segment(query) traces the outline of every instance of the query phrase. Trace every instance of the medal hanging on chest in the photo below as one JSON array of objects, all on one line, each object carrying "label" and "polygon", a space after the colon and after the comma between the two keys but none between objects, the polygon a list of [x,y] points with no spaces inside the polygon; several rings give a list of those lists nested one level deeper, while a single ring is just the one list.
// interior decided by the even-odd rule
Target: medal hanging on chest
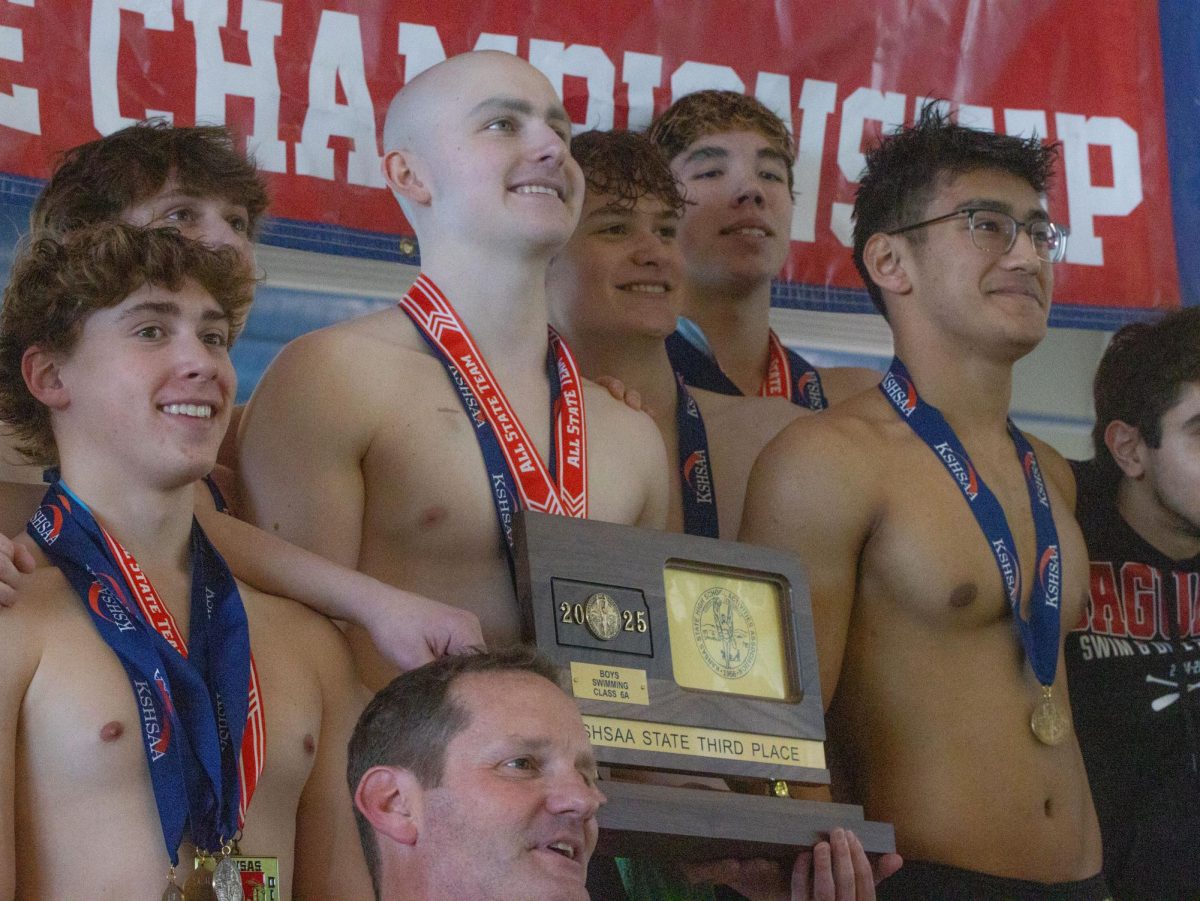
[{"label": "medal hanging on chest", "polygon": [[[194,520],[190,543],[191,591],[190,648],[173,617],[133,556],[95,520],[88,508],[60,481],[54,482],[26,529],[79,595],[97,631],[125,669],[140,714],[143,745],[170,865],[162,898],[177,901],[180,891],[175,876],[180,843],[186,827],[198,847],[221,847],[224,837],[239,832],[265,758],[265,721],[249,639],[247,618],[233,576]],[[181,893],[188,899],[205,890],[204,878],[192,873]]]},{"label": "medal hanging on chest", "polygon": [[1024,472],[1035,529],[1037,570],[1030,597],[1030,614],[1027,620],[1021,613],[1022,582],[1020,565],[1010,528],[1000,502],[976,472],[962,444],[937,408],[921,400],[904,363],[896,356],[878,389],[916,435],[928,446],[954,480],[985,537],[996,562],[1026,656],[1041,686],[1041,696],[1031,715],[1030,728],[1037,739],[1047,745],[1058,745],[1069,733],[1069,721],[1054,698],[1053,688],[1057,667],[1060,631],[1061,555],[1048,495],[1033,447],[1009,419],[1007,429]]},{"label": "medal hanging on chest", "polygon": [[548,330],[547,375],[550,388],[551,449],[547,466],[484,359],[466,325],[432,280],[422,273],[399,305],[446,371],[459,396],[482,453],[490,481],[493,500],[511,571],[514,573],[512,526],[516,498],[520,509],[584,518],[588,516],[588,472],[586,422],[581,374],[569,349],[553,329]]}]

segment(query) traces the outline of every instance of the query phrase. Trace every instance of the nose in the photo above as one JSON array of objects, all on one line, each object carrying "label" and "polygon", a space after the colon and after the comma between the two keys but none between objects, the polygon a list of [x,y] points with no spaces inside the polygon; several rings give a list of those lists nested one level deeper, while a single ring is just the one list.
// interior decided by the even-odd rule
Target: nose
[{"label": "nose", "polygon": [[176,365],[178,377],[190,381],[214,381],[221,373],[221,362],[218,354],[214,352],[214,346],[205,342],[197,335],[188,334],[180,337],[177,343],[177,361]]},{"label": "nose", "polygon": [[631,260],[638,265],[650,266],[660,268],[666,264],[670,251],[669,243],[663,237],[650,231],[646,231],[638,236],[637,240],[632,249]]},{"label": "nose", "polygon": [[1027,227],[1018,227],[1013,247],[1005,254],[1005,259],[1010,267],[1033,273],[1038,272],[1045,261],[1041,260],[1038,256],[1031,236]]},{"label": "nose", "polygon": [[584,778],[582,774],[575,770],[555,780],[547,791],[546,806],[551,813],[560,814],[572,814],[582,820],[589,820],[594,818],[600,806],[606,802],[606,798],[594,783]]},{"label": "nose", "polygon": [[534,128],[530,130],[532,136],[534,153],[539,162],[545,162],[556,166],[561,165],[568,155],[568,146],[561,134],[545,122],[541,122]]}]

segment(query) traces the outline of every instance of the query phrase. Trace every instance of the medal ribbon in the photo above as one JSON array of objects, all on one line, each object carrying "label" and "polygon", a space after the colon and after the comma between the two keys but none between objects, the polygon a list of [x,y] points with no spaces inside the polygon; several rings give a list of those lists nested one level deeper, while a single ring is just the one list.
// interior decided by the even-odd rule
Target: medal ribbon
[{"label": "medal ribbon", "polygon": [[516,415],[461,318],[430,278],[422,273],[400,303],[452,381],[473,424],[488,471],[497,515],[511,558],[513,499],[528,510],[584,518],[588,514],[586,425],[582,381],[571,351],[553,329],[549,330],[547,370],[551,391],[551,468],[547,468],[537,452],[536,445]]},{"label": "medal ribbon", "polygon": [[679,472],[683,505],[685,534],[715,538],[719,537],[718,517],[714,482],[706,430],[698,404],[686,389],[682,375],[676,373],[677,389],[676,414]]},{"label": "medal ribbon", "polygon": [[796,405],[816,411],[824,410],[828,405],[818,373],[805,359],[784,345],[772,329],[769,333],[769,349],[768,370],[759,391],[761,397],[785,397]]},{"label": "medal ribbon", "polygon": [[200,848],[218,848],[240,829],[265,760],[265,727],[257,674],[250,652],[247,620],[233,576],[194,519],[191,537],[191,648],[184,641],[172,616],[134,558],[94,518],[86,507],[60,480],[53,483],[26,529],[81,597],[101,638],[111,647],[128,674],[139,712],[143,742],[167,852],[173,865],[178,865],[178,848],[187,824],[192,841]]},{"label": "medal ribbon", "polygon": [[907,370],[899,357],[895,357],[879,388],[903,420],[932,451],[954,479],[989,544],[998,567],[1026,655],[1040,684],[1050,687],[1056,674],[1060,628],[1061,556],[1050,502],[1033,447],[1010,419],[1006,427],[1021,462],[1029,494],[1036,539],[1037,577],[1032,587],[1028,622],[1020,615],[1021,572],[1011,531],[1001,504],[977,473],[960,441],[937,408],[921,400]]}]

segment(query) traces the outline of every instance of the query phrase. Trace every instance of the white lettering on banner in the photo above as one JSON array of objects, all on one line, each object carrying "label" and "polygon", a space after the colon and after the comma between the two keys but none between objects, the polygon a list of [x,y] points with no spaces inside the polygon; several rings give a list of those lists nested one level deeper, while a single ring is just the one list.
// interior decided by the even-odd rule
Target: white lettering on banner
[{"label": "white lettering on banner", "polygon": [[795,199],[791,229],[791,240],[814,242],[822,163],[826,136],[827,121],[837,105],[837,85],[833,82],[805,79],[798,103],[802,116],[798,133],[796,161],[793,168],[795,189]]},{"label": "white lettering on banner", "polygon": [[631,130],[645,130],[651,123],[654,111],[654,89],[661,85],[662,77],[662,58],[658,56],[630,51],[626,51],[623,57],[622,70],[622,80],[627,85],[628,117],[627,127]]},{"label": "white lettering on banner", "polygon": [[[958,124],[979,130],[995,132],[995,119],[993,110],[989,107],[965,104],[955,106],[955,120]],[[917,97],[914,106],[914,117],[916,112],[931,104],[944,114],[949,114],[952,105],[947,100],[939,98]]]},{"label": "white lettering on banner", "polygon": [[122,10],[142,15],[145,29],[164,31],[174,31],[174,22],[171,0],[93,0],[89,39],[89,80],[91,91],[93,123],[96,130],[103,136],[135,123],[139,118],[161,116],[169,121],[174,117],[170,111],[146,109],[143,117],[130,118],[121,115],[117,68]]},{"label": "white lettering on banner", "polygon": [[687,94],[710,89],[744,92],[746,86],[731,67],[691,61],[686,61],[677,68],[671,77],[672,99],[676,100]]},{"label": "white lettering on banner", "polygon": [[[959,123],[991,131],[1002,122],[1005,133],[1061,140],[1070,237],[1066,262],[1097,267],[1104,264],[1103,242],[1095,233],[1095,218],[1128,216],[1144,200],[1138,133],[1121,118],[962,103],[954,107]],[[864,166],[863,140],[876,122],[885,133],[914,117],[926,98],[864,86],[852,89],[839,103],[839,84],[812,78],[802,79],[798,101],[788,74],[756,72],[755,96],[793,126],[797,146],[793,169],[796,199],[791,226],[792,241],[815,243],[821,206],[823,165],[831,127],[836,128],[836,167],[850,188],[837,188],[843,198],[851,192]],[[332,181],[337,176],[331,136],[352,140],[344,178],[351,184],[380,188],[377,122],[364,53],[363,23],[359,15],[325,9],[319,18],[308,73],[308,102],[295,151],[294,174]],[[249,97],[254,103],[253,129],[247,144],[265,170],[288,172],[286,144],[281,140],[279,54],[304,42],[282,40],[282,4],[277,0],[241,0],[241,28],[246,37],[250,64],[229,62],[224,56],[220,31],[227,27],[229,0],[183,0],[183,16],[195,26],[197,121],[225,121],[227,97]],[[89,66],[93,121],[103,135],[137,121],[121,115],[118,69],[122,13],[140,14],[141,22],[126,27],[173,32],[172,0],[94,0],[91,11]],[[573,130],[613,127],[619,91],[613,57],[605,47],[529,37],[528,57],[562,96],[567,75],[586,81],[587,111]],[[745,90],[745,82],[731,66],[686,59],[668,74],[661,55],[626,51],[622,54],[620,79],[628,99],[628,128],[644,129],[653,118],[655,94],[668,76],[672,100],[701,89]],[[437,26],[400,22],[396,42],[406,83],[447,57]],[[0,126],[40,134],[38,91],[14,83],[10,93],[0,93]],[[829,229],[845,247],[852,243],[851,203],[827,200]],[[25,62],[23,36],[18,28],[0,26],[0,58]],[[481,32],[473,47],[517,54],[519,36]],[[1094,184],[1090,153],[1093,147],[1112,156],[1112,184]],[[146,109],[142,115],[172,117],[170,112]],[[6,0],[30,7],[36,0]],[[1055,135],[1047,126],[1053,114]]]},{"label": "white lettering on banner", "polygon": [[[321,15],[309,71],[308,92],[309,106],[306,112],[300,141],[295,148],[296,174],[310,175],[329,180],[334,179],[334,152],[328,145],[332,135],[352,138],[354,145],[347,158],[347,179],[348,183],[373,187],[385,187],[380,165],[374,106],[366,80],[359,16],[324,9]],[[340,80],[347,103],[337,103],[337,86]]]},{"label": "white lettering on banner", "polygon": [[[446,54],[436,27],[403,22],[399,25],[398,40],[398,54],[405,57],[405,82],[410,81],[422,72],[445,60]],[[473,50],[494,50],[517,55],[518,39],[513,35],[501,35],[484,32],[480,34]]]},{"label": "white lettering on banner", "polygon": [[[906,96],[892,91],[885,93],[872,88],[860,87],[850,94],[843,103],[841,131],[839,137],[837,160],[842,175],[850,183],[856,183],[865,166],[865,156],[861,150],[866,121],[880,121],[885,133],[904,123]],[[845,247],[852,245],[852,204],[836,202],[832,206],[830,225],[832,232]]]},{"label": "white lettering on banner", "polygon": [[196,42],[196,122],[226,123],[226,99],[230,96],[251,98],[254,102],[253,128],[247,136],[247,147],[261,169],[274,172],[287,172],[286,145],[278,137],[280,101],[280,89],[275,50],[276,39],[282,34],[282,4],[266,0],[242,0],[241,30],[245,31],[250,61],[248,65],[225,60],[220,31],[228,26],[228,0],[184,0],[184,18],[193,23]]},{"label": "white lettering on banner", "polygon": [[586,78],[588,98],[584,124],[572,124],[574,133],[595,129],[612,130],[614,119],[615,65],[602,49],[595,46],[576,44],[565,46],[563,42],[531,39],[529,47],[529,62],[546,76],[558,95],[563,97],[563,79],[565,74]]},{"label": "white lettering on banner", "polygon": [[1027,138],[1035,136],[1045,138],[1048,134],[1047,120],[1045,111],[1039,110],[1013,109],[1004,109],[1005,130],[1007,134]]},{"label": "white lettering on banner", "polygon": [[[1058,112],[1055,117],[1057,135],[1063,146],[1063,163],[1071,232],[1067,245],[1067,262],[1103,266],[1103,242],[1094,232],[1094,218],[1098,216],[1126,216],[1143,200],[1138,134],[1126,123],[1117,117],[1089,117]],[[1113,181],[1111,186],[1095,185],[1092,180],[1089,152],[1091,146],[1106,147],[1110,150]]]},{"label": "white lettering on banner", "polygon": [[[13,83],[11,93],[0,92],[0,125],[37,135],[41,134],[38,90]],[[22,30],[9,26],[0,26],[0,59],[16,62],[24,62],[24,44]],[[7,0],[11,3],[32,8],[35,0]]]}]

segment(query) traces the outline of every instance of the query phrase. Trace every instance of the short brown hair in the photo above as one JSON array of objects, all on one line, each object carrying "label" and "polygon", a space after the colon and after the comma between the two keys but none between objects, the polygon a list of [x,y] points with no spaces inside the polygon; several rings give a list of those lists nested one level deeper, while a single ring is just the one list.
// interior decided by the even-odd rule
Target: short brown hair
[{"label": "short brown hair", "polygon": [[254,235],[268,204],[267,188],[252,159],[237,150],[231,133],[223,126],[174,126],[160,118],[134,124],[107,136],[65,151],[30,215],[32,237],[59,236],[71,230],[104,221],[117,221],[126,209],[154,195],[174,175],[183,191],[196,196],[218,196],[247,209],[250,235]]},{"label": "short brown hair", "polygon": [[[352,797],[365,773],[374,766],[397,766],[411,771],[423,788],[434,788],[442,782],[446,749],[454,737],[469,725],[469,713],[450,695],[454,684],[463,675],[514,672],[526,672],[543,677],[562,689],[562,673],[556,665],[530,647],[518,646],[506,650],[446,656],[399,676],[380,691],[361,714],[348,747],[347,780]],[[380,856],[371,824],[355,804],[354,810],[361,843],[378,899],[380,892]]]},{"label": "short brown hair", "polygon": [[685,204],[678,181],[663,156],[644,134],[620,130],[586,132],[572,139],[571,153],[582,169],[588,192],[614,197],[620,206],[631,208],[644,196],[648,195],[660,201],[677,217],[683,214]]},{"label": "short brown hair", "polygon": [[189,278],[210,294],[229,318],[232,337],[239,333],[253,297],[254,279],[237,251],[231,248],[212,250],[169,229],[147,229],[111,222],[72,231],[59,239],[45,237],[36,239],[15,261],[0,312],[0,418],[13,428],[21,453],[33,462],[48,466],[59,462],[48,409],[31,394],[22,375],[22,358],[29,347],[70,354],[79,339],[85,320],[94,312],[117,305],[147,283],[175,291]]},{"label": "short brown hair", "polygon": [[788,189],[792,190],[794,186],[792,167],[795,152],[790,132],[785,122],[756,98],[735,91],[719,90],[705,90],[684,95],[653,121],[648,132],[649,139],[657,145],[668,161],[672,161],[698,139],[711,135],[737,131],[749,131],[762,135],[771,147],[790,163],[787,167]]}]

